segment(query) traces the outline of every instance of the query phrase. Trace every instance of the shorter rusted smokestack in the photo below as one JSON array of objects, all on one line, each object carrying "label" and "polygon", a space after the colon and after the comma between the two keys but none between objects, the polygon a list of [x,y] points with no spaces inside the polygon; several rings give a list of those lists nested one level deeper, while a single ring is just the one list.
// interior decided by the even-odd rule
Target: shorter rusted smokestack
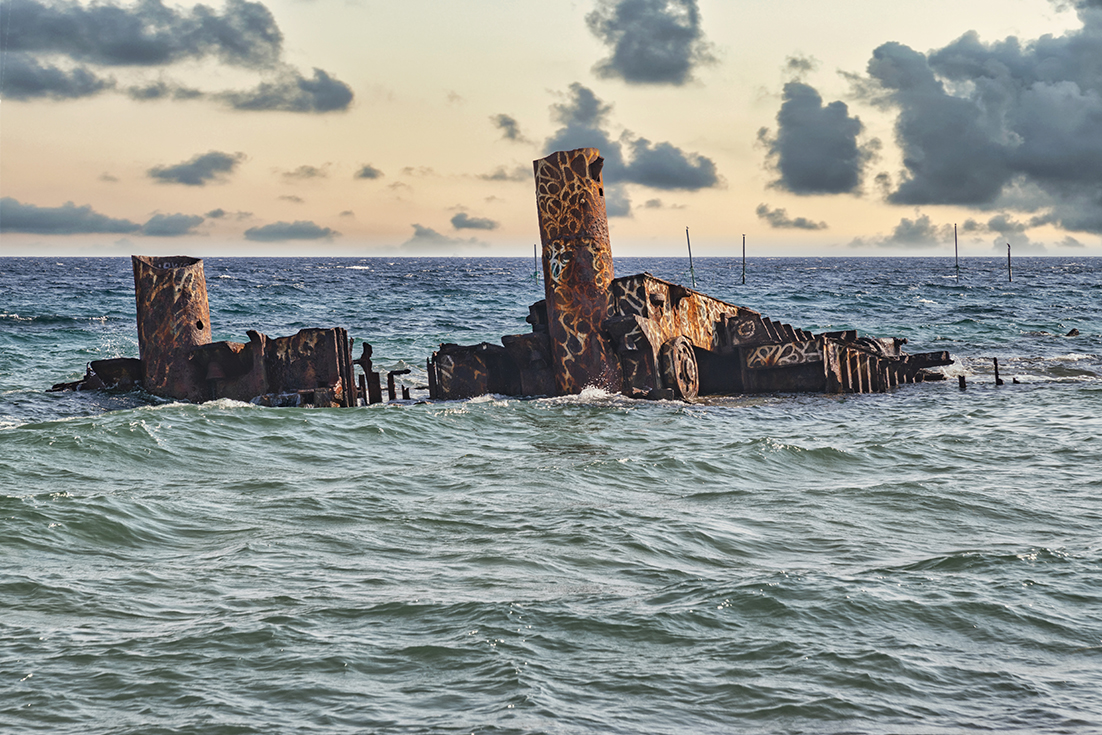
[{"label": "shorter rusted smokestack", "polygon": [[195,347],[210,343],[211,337],[208,297],[202,260],[185,256],[163,257],[132,256],[137,312],[137,325],[144,386],[147,391],[159,396],[199,402],[209,398],[204,374],[199,376],[190,358]]}]

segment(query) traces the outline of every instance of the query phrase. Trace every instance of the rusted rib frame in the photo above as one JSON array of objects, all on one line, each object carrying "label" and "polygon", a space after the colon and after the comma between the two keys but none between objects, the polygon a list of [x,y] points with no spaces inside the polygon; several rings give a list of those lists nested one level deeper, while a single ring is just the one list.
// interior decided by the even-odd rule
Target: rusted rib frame
[{"label": "rusted rib frame", "polygon": [[430,398],[435,399],[439,398],[436,376],[436,367],[431,356],[427,359],[426,364],[428,377],[429,395]]}]

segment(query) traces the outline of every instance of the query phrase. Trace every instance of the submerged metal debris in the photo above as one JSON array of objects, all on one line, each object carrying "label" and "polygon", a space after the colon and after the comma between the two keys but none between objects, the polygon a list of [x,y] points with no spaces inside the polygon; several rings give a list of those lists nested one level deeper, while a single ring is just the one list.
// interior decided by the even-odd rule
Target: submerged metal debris
[{"label": "submerged metal debris", "polygon": [[[855,331],[814,334],[646,273],[614,278],[599,150],[585,148],[557,152],[534,163],[546,298],[528,307],[532,333],[503,336],[502,344],[442,345],[427,361],[429,395],[436,400],[466,398],[489,393],[512,396],[573,395],[591,386],[637,398],[694,400],[698,396],[774,392],[868,393],[945,376],[928,368],[952,364],[948,351],[905,355],[903,339],[858,337]],[[382,402],[381,374],[372,369],[372,346],[364,341],[361,358],[351,359],[353,342],[343,328],[304,329],[292,336],[272,338],[250,329],[248,343],[213,342],[202,261],[194,257],[133,257],[140,357],[91,362],[83,380],[55,385],[52,390],[142,387],[157,396],[199,402],[225,397],[270,406],[350,407]],[[395,377],[410,370],[387,372],[388,400],[398,398]],[[401,398],[409,399],[409,388],[401,385]]]}]

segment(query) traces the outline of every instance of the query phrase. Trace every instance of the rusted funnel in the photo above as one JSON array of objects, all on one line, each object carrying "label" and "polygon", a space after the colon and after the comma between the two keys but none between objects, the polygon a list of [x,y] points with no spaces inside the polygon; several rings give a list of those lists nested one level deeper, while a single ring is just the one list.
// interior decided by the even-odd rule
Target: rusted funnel
[{"label": "rusted funnel", "polygon": [[145,389],[155,395],[198,402],[210,398],[204,375],[199,375],[190,358],[193,348],[211,341],[208,297],[202,260],[185,256],[163,257],[132,256],[136,298],[139,345]]},{"label": "rusted funnel", "polygon": [[621,371],[613,343],[603,335],[602,324],[608,316],[613,267],[601,173],[604,160],[595,147],[560,151],[534,162],[538,213],[541,235],[549,336],[558,394],[577,394],[588,385],[619,392],[621,386]]}]

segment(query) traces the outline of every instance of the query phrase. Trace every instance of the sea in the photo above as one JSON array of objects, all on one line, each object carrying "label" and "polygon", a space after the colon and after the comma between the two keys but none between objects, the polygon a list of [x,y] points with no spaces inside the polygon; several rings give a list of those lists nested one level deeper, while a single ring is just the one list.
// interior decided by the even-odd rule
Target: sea
[{"label": "sea", "polygon": [[865,395],[769,394],[684,402],[635,400],[593,389],[569,397],[428,399],[425,360],[443,342],[473,344],[527,331],[528,305],[542,298],[543,283],[527,258],[206,258],[213,338],[246,341],[246,329],[281,337],[307,327],[340,327],[373,346],[376,370],[401,370],[412,398],[355,409],[271,408],[224,400],[194,406],[135,392],[48,392],[54,383],[78,380],[89,360],[138,356],[132,271],[129,258],[0,258],[0,732],[69,734],[434,733],[536,734],[1102,732],[1102,258],[1055,257],[1000,259],[904,258],[749,258],[715,258],[617,258],[617,276],[646,271],[813,332],[855,329],[865,335],[906,338],[908,352],[950,351],[946,379]]}]

